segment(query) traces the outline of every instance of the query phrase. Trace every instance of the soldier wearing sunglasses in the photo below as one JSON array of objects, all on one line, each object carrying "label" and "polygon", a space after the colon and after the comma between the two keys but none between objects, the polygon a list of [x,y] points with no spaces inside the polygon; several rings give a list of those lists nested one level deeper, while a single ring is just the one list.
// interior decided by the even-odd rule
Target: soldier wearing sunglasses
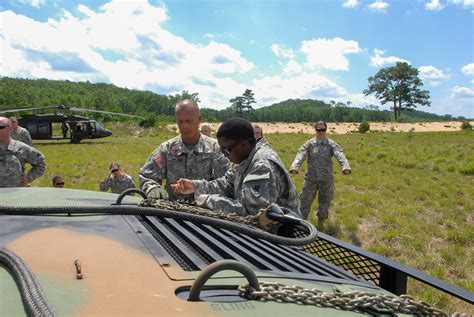
[{"label": "soldier wearing sunglasses", "polygon": [[323,228],[324,221],[328,218],[329,206],[334,194],[334,186],[332,157],[334,156],[340,164],[343,175],[351,174],[351,169],[349,163],[343,152],[343,149],[334,141],[326,137],[327,125],[325,121],[319,121],[314,125],[316,132],[316,136],[301,146],[290,168],[290,174],[298,174],[301,165],[307,159],[307,171],[304,177],[304,183],[301,195],[301,201],[300,208],[304,218],[307,219],[309,215],[312,203],[318,193],[318,209],[317,213],[319,230]]},{"label": "soldier wearing sunglasses", "polygon": [[107,191],[110,187],[112,192],[113,193],[121,194],[125,190],[131,188],[135,188],[135,184],[132,177],[122,171],[119,164],[116,162],[112,162],[109,167],[109,172],[107,177],[101,182],[99,187],[101,191]]},{"label": "soldier wearing sunglasses", "polygon": [[[17,187],[28,186],[30,182],[42,176],[45,170],[45,159],[42,153],[36,149],[24,143],[11,138],[11,124],[9,119],[5,117],[0,117],[0,187]],[[30,164],[32,167],[27,173],[26,171],[26,163]]]},{"label": "soldier wearing sunglasses", "polygon": [[221,125],[217,133],[218,142],[222,153],[235,165],[224,176],[213,181],[181,179],[170,186],[177,192],[183,194],[193,194],[197,205],[228,213],[232,212],[242,215],[253,215],[258,213],[260,209],[267,207],[274,202],[294,216],[302,218],[298,208],[298,199],[296,189],[279,156],[271,147],[263,137],[256,141],[252,125],[247,120],[240,118],[229,118]]}]

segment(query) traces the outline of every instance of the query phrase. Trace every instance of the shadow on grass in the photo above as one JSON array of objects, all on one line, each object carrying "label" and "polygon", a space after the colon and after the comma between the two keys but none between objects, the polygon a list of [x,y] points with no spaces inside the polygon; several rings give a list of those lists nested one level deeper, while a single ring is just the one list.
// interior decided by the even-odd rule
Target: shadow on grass
[{"label": "shadow on grass", "polygon": [[101,141],[97,142],[96,141],[92,142],[88,142],[74,143],[67,142],[53,141],[44,141],[40,142],[35,142],[34,145],[43,145],[48,146],[52,145],[54,146],[70,144],[79,145],[84,145],[109,144],[110,142]]},{"label": "shadow on grass", "polygon": [[[343,232],[343,227],[342,223],[338,220],[327,220],[324,225],[322,232],[338,239],[343,240],[344,235]],[[350,230],[349,234],[348,232],[348,237],[351,243],[356,246],[361,246],[362,242],[359,237],[357,233],[357,230]]]}]

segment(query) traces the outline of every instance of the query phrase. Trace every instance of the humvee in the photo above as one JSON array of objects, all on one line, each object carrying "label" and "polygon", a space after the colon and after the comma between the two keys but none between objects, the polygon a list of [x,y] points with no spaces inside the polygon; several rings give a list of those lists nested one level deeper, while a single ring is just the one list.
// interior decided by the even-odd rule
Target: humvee
[{"label": "humvee", "polygon": [[0,316],[91,315],[102,316],[311,316],[384,315],[444,315],[426,303],[419,303],[405,296],[408,278],[413,278],[444,291],[472,304],[474,297],[472,293],[319,232],[309,244],[293,245],[284,241],[295,239],[304,240],[309,234],[302,226],[287,224],[292,234],[282,238],[282,242],[267,239],[268,233],[253,235],[247,225],[242,225],[243,231],[222,219],[215,222],[177,216],[179,211],[168,210],[158,215],[149,213],[150,208],[143,208],[144,212],[137,212],[141,197],[81,190],[48,188],[2,188],[0,192]]}]

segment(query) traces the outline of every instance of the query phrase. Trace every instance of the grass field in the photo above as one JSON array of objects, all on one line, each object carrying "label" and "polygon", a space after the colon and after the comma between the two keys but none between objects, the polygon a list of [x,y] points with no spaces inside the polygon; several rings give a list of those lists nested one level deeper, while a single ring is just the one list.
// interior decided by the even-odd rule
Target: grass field
[{"label": "grass field", "polygon": [[[409,132],[405,133],[382,133],[338,135],[331,137],[343,147],[354,172],[348,176],[342,176],[335,160],[335,194],[326,231],[337,237],[457,285],[473,292],[474,288],[474,134],[467,132],[452,132],[420,133]],[[52,176],[59,174],[65,178],[67,188],[98,190],[98,183],[107,176],[108,167],[111,161],[118,161],[125,172],[129,174],[137,181],[137,173],[153,149],[161,142],[175,135],[172,131],[156,129],[146,131],[138,137],[132,137],[133,131],[126,127],[116,127],[111,138],[83,142],[79,145],[72,145],[63,141],[36,141],[36,146],[46,155],[47,171],[42,178],[34,182],[33,186],[51,186]],[[408,293],[451,312],[458,311],[474,313],[472,306],[454,299],[435,290],[410,281]],[[280,155],[288,168],[298,149],[312,135],[304,134],[271,134],[266,137]],[[294,179],[297,187],[301,191],[304,170]]]}]

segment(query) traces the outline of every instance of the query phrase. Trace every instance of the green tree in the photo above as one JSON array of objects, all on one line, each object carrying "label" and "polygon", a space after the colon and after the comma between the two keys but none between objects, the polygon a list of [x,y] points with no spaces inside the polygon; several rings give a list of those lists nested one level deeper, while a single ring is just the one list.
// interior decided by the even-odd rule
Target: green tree
[{"label": "green tree", "polygon": [[251,89],[246,89],[242,96],[243,98],[244,103],[246,111],[249,112],[252,110],[253,110],[252,105],[254,103],[256,103],[254,96],[254,94]]},{"label": "green tree", "polygon": [[364,119],[360,124],[358,128],[359,133],[364,133],[369,131],[370,129],[370,125],[368,121]]},{"label": "green tree", "polygon": [[196,101],[198,103],[202,102],[201,101],[198,96],[198,93],[190,93],[186,90],[183,90],[181,94],[176,96],[178,97],[178,100],[189,99]]},{"label": "green tree", "polygon": [[395,120],[399,119],[402,110],[414,110],[418,105],[427,106],[431,104],[429,100],[430,96],[428,91],[419,89],[423,84],[422,80],[418,77],[418,70],[405,62],[397,62],[395,66],[380,69],[375,75],[368,78],[369,86],[363,93],[366,95],[373,94],[384,104],[390,102],[394,105],[392,108],[394,112]]},{"label": "green tree", "polygon": [[237,116],[242,117],[244,112],[245,105],[244,102],[244,98],[241,96],[237,96],[234,98],[229,100],[229,101],[231,104],[231,109],[234,110]]}]

